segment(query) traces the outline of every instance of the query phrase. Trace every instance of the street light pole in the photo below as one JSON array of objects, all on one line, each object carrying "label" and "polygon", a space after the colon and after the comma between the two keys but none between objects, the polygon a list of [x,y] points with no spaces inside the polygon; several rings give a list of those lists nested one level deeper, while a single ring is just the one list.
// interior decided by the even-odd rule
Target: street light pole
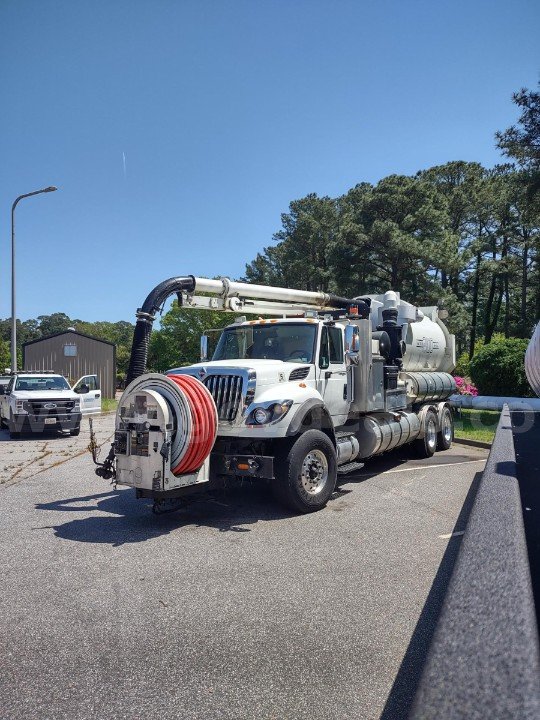
[{"label": "street light pole", "polygon": [[20,200],[38,194],[56,191],[57,187],[51,186],[46,188],[36,191],[18,196],[12,205],[11,216],[11,292],[11,371],[16,373],[17,367],[16,330],[16,296],[15,273],[15,209]]}]

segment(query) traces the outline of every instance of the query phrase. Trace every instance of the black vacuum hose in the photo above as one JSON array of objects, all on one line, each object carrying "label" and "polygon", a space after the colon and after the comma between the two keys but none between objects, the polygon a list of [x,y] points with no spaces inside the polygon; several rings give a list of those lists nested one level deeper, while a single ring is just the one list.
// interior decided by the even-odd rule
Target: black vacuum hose
[{"label": "black vacuum hose", "polygon": [[146,371],[149,341],[155,315],[167,298],[176,293],[187,292],[195,292],[195,280],[194,276],[170,278],[161,283],[150,292],[142,306],[137,312],[137,321],[135,326],[131,354],[125,383],[128,384]]}]

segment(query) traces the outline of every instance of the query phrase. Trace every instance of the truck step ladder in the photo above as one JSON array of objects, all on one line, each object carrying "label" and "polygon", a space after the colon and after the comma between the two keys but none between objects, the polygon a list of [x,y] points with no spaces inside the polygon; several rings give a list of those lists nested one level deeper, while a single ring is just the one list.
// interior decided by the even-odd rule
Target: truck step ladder
[{"label": "truck step ladder", "polygon": [[340,466],[339,465],[337,470],[338,474],[343,475],[349,474],[360,470],[364,467],[364,463],[354,461]]}]

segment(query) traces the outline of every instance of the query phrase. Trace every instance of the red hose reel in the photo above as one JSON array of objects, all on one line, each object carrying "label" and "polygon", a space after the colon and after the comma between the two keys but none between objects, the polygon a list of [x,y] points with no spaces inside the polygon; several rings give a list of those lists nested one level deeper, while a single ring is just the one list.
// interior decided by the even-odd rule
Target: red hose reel
[{"label": "red hose reel", "polygon": [[186,449],[177,465],[171,468],[174,475],[186,474],[198,470],[210,453],[217,437],[218,425],[217,410],[212,396],[206,387],[194,377],[187,375],[174,375],[170,374],[166,376],[176,384],[186,399],[191,417],[190,430],[186,445]]}]

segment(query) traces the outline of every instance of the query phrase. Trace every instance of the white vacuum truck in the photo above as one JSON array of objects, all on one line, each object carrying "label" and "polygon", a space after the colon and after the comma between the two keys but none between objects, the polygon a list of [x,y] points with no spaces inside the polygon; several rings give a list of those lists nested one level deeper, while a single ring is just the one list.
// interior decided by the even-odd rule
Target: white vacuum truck
[{"label": "white vacuum truck", "polygon": [[[138,312],[126,388],[121,398],[116,417],[115,440],[108,457],[95,471],[100,475],[136,489],[137,497],[153,498],[155,513],[175,508],[185,495],[206,491],[236,476],[269,480],[279,500],[297,512],[309,512],[323,508],[336,488],[337,474],[359,469],[359,461],[411,442],[423,457],[449,448],[453,438],[453,415],[446,401],[456,387],[450,372],[456,363],[454,339],[440,319],[437,307],[418,308],[402,300],[397,292],[346,298],[328,294],[187,276],[169,279],[154,289]],[[201,338],[202,363],[171,369],[165,374],[145,374],[148,342],[155,315],[170,295],[176,294],[182,307],[237,313],[235,322],[223,330],[212,358],[206,358],[207,337]]]}]

